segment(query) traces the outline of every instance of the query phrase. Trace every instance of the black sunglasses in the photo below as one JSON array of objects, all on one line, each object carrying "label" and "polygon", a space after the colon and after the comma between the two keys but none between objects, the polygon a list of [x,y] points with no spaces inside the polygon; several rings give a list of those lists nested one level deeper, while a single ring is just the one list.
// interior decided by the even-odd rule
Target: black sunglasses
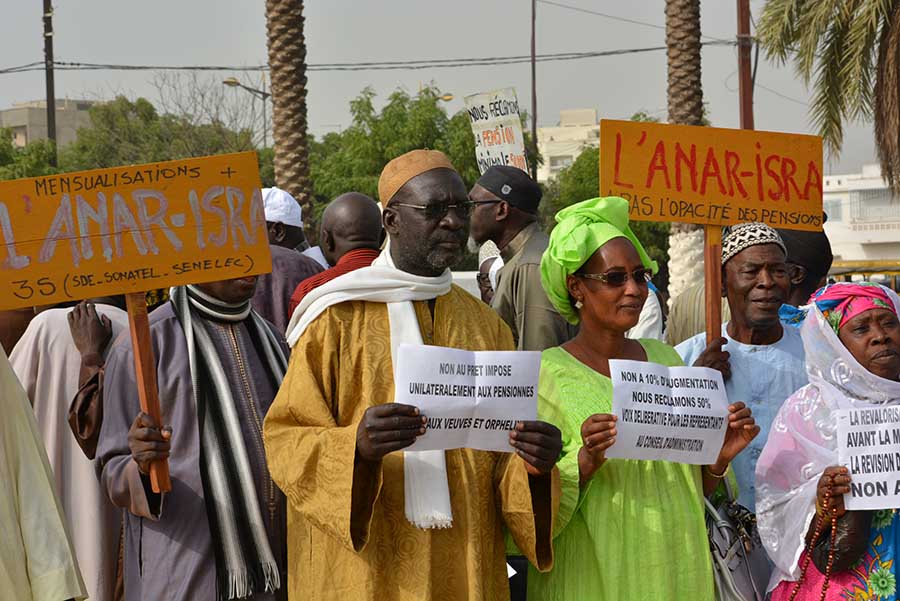
[{"label": "black sunglasses", "polygon": [[469,217],[473,207],[473,203],[469,200],[458,202],[443,202],[423,205],[396,202],[389,205],[411,208],[422,211],[426,219],[431,220],[443,219],[449,212],[453,208],[458,217],[465,219]]},{"label": "black sunglasses", "polygon": [[641,268],[630,273],[623,271],[612,271],[598,274],[586,273],[575,273],[576,277],[595,280],[614,287],[619,287],[625,285],[629,278],[633,279],[638,285],[645,286],[649,283],[652,277],[652,270],[645,268]]}]

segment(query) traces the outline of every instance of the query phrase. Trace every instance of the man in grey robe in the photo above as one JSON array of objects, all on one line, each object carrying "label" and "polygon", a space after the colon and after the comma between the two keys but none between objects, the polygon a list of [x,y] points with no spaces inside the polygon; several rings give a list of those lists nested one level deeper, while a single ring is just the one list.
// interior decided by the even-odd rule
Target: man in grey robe
[{"label": "man in grey robe", "polygon": [[469,198],[474,206],[470,220],[470,236],[478,245],[490,240],[499,248],[503,264],[497,275],[491,305],[511,329],[518,350],[542,351],[565,343],[577,334],[577,327],[567,322],[554,308],[542,286],[540,271],[541,258],[549,243],[549,238],[540,227],[537,214],[542,194],[541,187],[523,171],[512,166],[496,165],[487,169],[470,191]]},{"label": "man in grey robe", "polygon": [[[284,375],[287,351],[282,335],[251,310],[250,303],[257,280],[252,277],[174,289],[171,300],[150,315],[151,340],[156,361],[162,425],[140,411],[130,338],[121,336],[113,346],[106,363],[103,391],[104,416],[97,452],[101,483],[113,503],[125,510],[125,588],[127,600],[206,601],[243,598],[260,600],[285,599],[286,533],[285,499],[269,477],[261,434],[262,422]],[[152,462],[168,458],[172,490],[163,494],[153,494],[148,475]]]}]

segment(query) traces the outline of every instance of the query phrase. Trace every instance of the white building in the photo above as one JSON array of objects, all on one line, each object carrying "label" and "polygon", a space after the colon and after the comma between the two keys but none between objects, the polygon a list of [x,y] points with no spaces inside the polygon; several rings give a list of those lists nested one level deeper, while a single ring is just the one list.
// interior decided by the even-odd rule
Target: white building
[{"label": "white building", "polygon": [[900,262],[900,197],[894,196],[883,179],[878,165],[865,165],[861,173],[824,176],[823,206],[828,218],[824,229],[829,238],[836,261]]},{"label": "white building", "polygon": [[538,181],[545,184],[551,177],[555,177],[561,170],[569,166],[586,147],[599,147],[599,126],[596,109],[572,109],[561,111],[559,125],[554,127],[543,127],[537,129],[537,141],[539,151],[544,160],[544,164],[539,167],[537,174]]}]

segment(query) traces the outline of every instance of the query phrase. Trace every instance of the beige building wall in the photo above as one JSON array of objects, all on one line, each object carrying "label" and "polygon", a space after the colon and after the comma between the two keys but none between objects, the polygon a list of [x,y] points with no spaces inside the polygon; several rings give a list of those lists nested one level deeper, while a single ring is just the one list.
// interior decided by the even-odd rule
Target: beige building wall
[{"label": "beige building wall", "polygon": [[824,228],[830,240],[835,260],[856,261],[900,260],[900,199],[892,194],[887,183],[882,179],[879,165],[865,165],[860,173],[824,175],[823,205],[828,218]]},{"label": "beige building wall", "polygon": [[599,126],[596,109],[571,109],[561,111],[559,125],[554,127],[548,127],[538,128],[537,134],[538,148],[545,163],[538,168],[537,177],[539,182],[546,183],[551,177],[556,177],[561,170],[569,166],[586,147],[599,147]]},{"label": "beige building wall", "polygon": [[[46,101],[33,101],[13,105],[13,107],[0,111],[0,128],[8,128],[12,130],[13,139],[16,146],[21,147],[32,141],[47,139],[48,135],[47,128]],[[57,141],[59,146],[63,147],[75,140],[78,128],[90,126],[89,110],[95,101],[63,99],[56,101],[56,119]]]}]

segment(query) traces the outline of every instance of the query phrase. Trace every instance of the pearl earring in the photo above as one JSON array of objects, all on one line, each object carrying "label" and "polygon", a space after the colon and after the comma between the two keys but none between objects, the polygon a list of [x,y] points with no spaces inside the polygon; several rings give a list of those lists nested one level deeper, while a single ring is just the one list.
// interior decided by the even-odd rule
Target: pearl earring
[{"label": "pearl earring", "polygon": [[583,308],[583,302],[580,300],[576,300],[575,307],[575,308],[579,310]]}]

